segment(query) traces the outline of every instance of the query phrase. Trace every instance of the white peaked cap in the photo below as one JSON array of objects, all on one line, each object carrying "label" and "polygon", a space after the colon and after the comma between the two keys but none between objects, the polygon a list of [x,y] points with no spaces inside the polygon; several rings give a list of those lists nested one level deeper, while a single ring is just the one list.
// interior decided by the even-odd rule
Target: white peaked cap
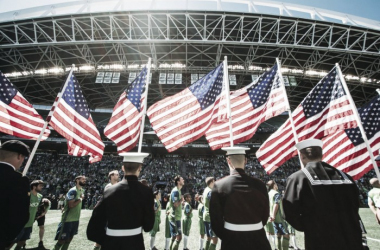
[{"label": "white peaked cap", "polygon": [[225,147],[221,149],[225,151],[226,151],[226,155],[245,155],[246,153],[245,151],[250,149],[251,148],[243,147]]},{"label": "white peaked cap", "polygon": [[143,163],[145,158],[150,154],[148,153],[140,153],[130,152],[132,153],[126,152],[128,153],[122,153],[118,155],[123,156],[123,162],[141,163]]},{"label": "white peaked cap", "polygon": [[296,144],[296,148],[299,150],[309,147],[318,147],[323,148],[323,142],[321,140],[317,139],[308,139],[303,141],[302,141]]}]

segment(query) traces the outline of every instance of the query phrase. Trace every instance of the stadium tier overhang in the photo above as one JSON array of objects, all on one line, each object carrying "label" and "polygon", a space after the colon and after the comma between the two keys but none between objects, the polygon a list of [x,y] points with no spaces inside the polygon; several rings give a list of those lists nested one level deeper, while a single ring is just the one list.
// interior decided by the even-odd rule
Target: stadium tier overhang
[{"label": "stadium tier overhang", "polygon": [[[151,56],[154,67],[152,69],[152,82],[149,88],[148,106],[191,85],[193,74],[204,74],[211,70],[227,56],[230,75],[236,75],[236,83],[230,89],[237,89],[250,83],[253,76],[259,75],[275,63],[275,57],[282,61],[283,74],[292,83],[287,87],[291,108],[295,108],[322,76],[339,62],[354,100],[359,108],[373,97],[380,82],[380,24],[376,21],[322,9],[268,1],[224,0],[174,0],[66,1],[3,1],[0,16],[0,68],[18,88],[27,99],[42,110],[46,107],[50,108],[65,80],[72,63],[76,68],[75,74],[79,81],[97,125],[106,125],[114,106],[129,80],[130,73],[138,72]],[[118,83],[95,83],[99,72],[117,72],[121,74]],[[160,74],[181,75],[180,84],[160,84]]]}]

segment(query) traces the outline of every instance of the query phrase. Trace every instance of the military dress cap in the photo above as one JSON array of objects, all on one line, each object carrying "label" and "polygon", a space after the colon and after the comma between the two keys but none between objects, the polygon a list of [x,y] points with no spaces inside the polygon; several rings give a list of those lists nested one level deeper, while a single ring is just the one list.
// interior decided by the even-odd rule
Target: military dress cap
[{"label": "military dress cap", "polygon": [[245,155],[246,153],[245,151],[250,149],[246,147],[225,147],[221,149],[225,151],[226,151],[226,155],[228,156],[229,155]]},{"label": "military dress cap", "polygon": [[21,154],[27,157],[29,156],[30,152],[29,146],[20,141],[16,140],[10,140],[8,141],[7,141],[0,146],[0,149]]},{"label": "military dress cap", "polygon": [[323,142],[321,140],[317,139],[308,139],[303,141],[302,141],[296,144],[296,148],[299,150],[309,147],[318,147],[323,148]]},{"label": "military dress cap", "polygon": [[139,163],[143,163],[144,159],[145,158],[150,154],[148,153],[133,153],[128,152],[126,153],[122,153],[118,155],[123,156],[123,162]]}]

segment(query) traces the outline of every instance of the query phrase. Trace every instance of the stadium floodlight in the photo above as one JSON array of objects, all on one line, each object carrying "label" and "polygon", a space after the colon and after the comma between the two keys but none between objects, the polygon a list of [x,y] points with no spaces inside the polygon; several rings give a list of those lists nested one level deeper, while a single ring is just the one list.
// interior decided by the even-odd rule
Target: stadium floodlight
[{"label": "stadium floodlight", "polygon": [[[71,71],[72,67],[66,67],[65,70],[66,72]],[[78,67],[74,67],[74,71],[73,69],[74,72],[78,71]]]},{"label": "stadium floodlight", "polygon": [[136,69],[140,68],[140,65],[138,64],[131,64],[130,66],[129,64],[127,68],[130,69]]},{"label": "stadium floodlight", "polygon": [[79,69],[81,71],[90,71],[95,70],[95,67],[90,65],[82,65],[84,66],[80,66]]},{"label": "stadium floodlight", "polygon": [[244,66],[240,65],[229,65],[228,68],[234,70],[244,70]]},{"label": "stadium floodlight", "polygon": [[59,74],[57,73],[62,73],[65,71],[61,68],[55,67],[56,68],[52,68],[48,69],[48,73]]},{"label": "stadium floodlight", "polygon": [[42,74],[43,75],[48,73],[47,69],[38,69],[40,70],[36,70],[35,73],[36,74]]},{"label": "stadium floodlight", "polygon": [[264,69],[262,67],[251,65],[251,67],[250,65],[248,69],[254,71],[261,71]]}]

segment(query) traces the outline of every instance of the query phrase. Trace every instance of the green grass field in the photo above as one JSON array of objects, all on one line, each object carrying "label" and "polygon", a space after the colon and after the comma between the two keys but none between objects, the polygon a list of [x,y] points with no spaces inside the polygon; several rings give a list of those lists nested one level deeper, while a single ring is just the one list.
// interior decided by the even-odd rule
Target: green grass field
[{"label": "green grass field", "polygon": [[[368,243],[371,250],[380,249],[380,227],[376,222],[373,215],[369,209],[363,208],[365,209],[360,209],[360,214],[367,231]],[[76,250],[91,250],[93,247],[93,242],[87,240],[86,233],[86,228],[92,213],[92,210],[82,210],[78,235],[75,236],[71,244],[69,249]],[[61,216],[61,212],[56,210],[50,210],[46,216],[44,243],[46,248],[51,249],[54,247],[55,243],[54,239],[57,227]],[[193,221],[191,231],[189,238],[188,247],[191,250],[198,249],[199,245],[198,224],[198,218],[194,211]],[[155,245],[158,249],[163,250],[165,245],[164,233],[165,227],[165,213],[162,212],[162,220],[160,227],[161,231],[156,236],[156,243]],[[31,239],[27,241],[27,248],[33,248],[38,246],[39,237],[38,236],[38,228],[37,223],[35,223]],[[304,239],[303,233],[297,232],[297,241],[298,247],[304,248],[303,237]],[[144,233],[145,248],[149,250],[149,243],[150,237],[148,233]],[[179,249],[183,249],[183,245],[181,244]],[[219,242],[217,246],[221,246]]]}]

